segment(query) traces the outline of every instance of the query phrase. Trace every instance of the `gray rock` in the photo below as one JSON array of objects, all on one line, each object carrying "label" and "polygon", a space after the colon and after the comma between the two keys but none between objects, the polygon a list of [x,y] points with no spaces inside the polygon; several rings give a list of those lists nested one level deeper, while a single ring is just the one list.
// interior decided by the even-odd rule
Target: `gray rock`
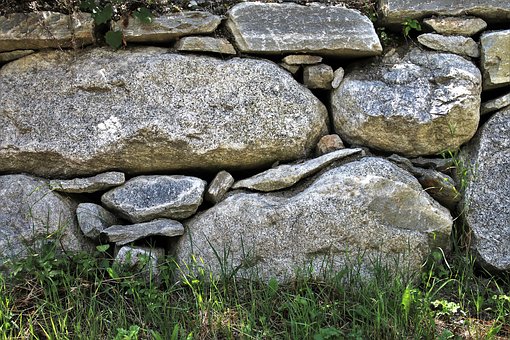
[{"label": "gray rock", "polygon": [[235,43],[241,52],[248,53],[274,54],[291,53],[306,53],[337,57],[358,57],[379,55],[383,50],[372,23],[369,18],[354,10],[335,6],[302,6],[291,3],[280,4],[272,3],[246,2],[238,4],[231,8],[228,15],[227,25],[234,37]]},{"label": "gray rock", "polygon": [[361,149],[344,149],[331,152],[319,157],[296,164],[292,164],[280,165],[274,168],[265,171],[249,178],[235,182],[232,188],[235,189],[245,188],[265,192],[283,189],[290,187],[302,179],[315,173],[326,167],[336,161],[361,152]]},{"label": "gray rock", "polygon": [[345,73],[344,69],[341,67],[339,67],[339,68],[335,70],[333,76],[333,80],[331,84],[331,87],[334,89],[338,88],[344,77]]},{"label": "gray rock", "polygon": [[129,225],[113,225],[103,230],[102,234],[104,235],[109,242],[114,242],[118,245],[123,245],[141,239],[152,236],[159,236],[170,237],[181,236],[184,232],[184,228],[182,224],[176,221],[168,219],[158,219],[148,222]]},{"label": "gray rock", "polygon": [[331,169],[322,174],[306,187],[290,192],[261,194],[240,192],[232,195],[210,209],[185,222],[186,233],[178,242],[176,252],[177,260],[184,269],[184,262],[191,266],[190,255],[204,260],[205,267],[218,276],[224,271],[237,270],[236,275],[249,277],[253,271],[259,277],[266,280],[273,277],[283,281],[292,280],[299,269],[311,270],[312,275],[320,276],[323,272],[341,270],[349,262],[354,269],[358,265],[362,274],[371,275],[371,262],[377,260],[392,267],[406,268],[412,271],[420,269],[424,259],[434,247],[448,247],[452,221],[449,212],[426,194],[414,177],[387,161],[373,158],[366,158]]},{"label": "gray rock", "polygon": [[154,281],[158,282],[160,279],[160,272],[157,264],[165,257],[165,251],[161,248],[155,248],[132,246],[122,246],[115,257],[115,262],[132,270],[135,269],[141,271],[142,274],[147,282]]},{"label": "gray rock", "polygon": [[486,29],[487,23],[483,20],[479,18],[473,17],[435,17],[433,18],[428,18],[423,20],[423,24],[431,28],[435,31],[440,34],[447,35],[453,35],[472,36]]},{"label": "gray rock", "polygon": [[89,13],[75,13],[71,16],[54,12],[34,12],[30,13],[13,13],[6,16],[0,16],[0,52],[5,51],[52,48],[78,47],[94,43],[93,32],[94,23]]},{"label": "gray rock", "polygon": [[204,52],[215,53],[223,55],[236,55],[236,51],[231,43],[226,39],[222,38],[204,37],[195,36],[191,37],[186,37],[182,38],[178,41],[174,47],[179,51],[188,52]]},{"label": "gray rock", "polygon": [[345,147],[342,140],[341,139],[337,134],[330,134],[332,135],[327,135],[322,137],[319,141],[316,148],[315,155],[317,156],[321,156],[325,154],[339,150],[344,149]]},{"label": "gray rock", "polygon": [[413,165],[424,168],[430,168],[439,171],[444,172],[448,172],[454,168],[454,162],[452,158],[427,158],[419,157],[410,159]]},{"label": "gray rock", "polygon": [[283,58],[282,61],[283,62],[290,65],[313,65],[322,62],[322,57],[314,55],[303,55],[298,54],[296,55],[289,55]]},{"label": "gray rock", "polygon": [[215,31],[221,21],[220,17],[207,12],[199,11],[183,11],[176,13],[171,13],[161,16],[153,18],[152,23],[144,23],[135,18],[131,18],[127,27],[123,27],[123,21],[113,22],[112,26],[113,30],[123,30],[124,39],[128,42],[147,43],[162,43],[172,41],[184,36],[200,34],[208,34]]},{"label": "gray rock", "polygon": [[510,106],[510,93],[507,93],[507,94],[485,102],[481,104],[481,115],[484,115],[498,110],[504,108],[508,106]]},{"label": "gray rock", "polygon": [[479,17],[491,23],[506,23],[510,18],[510,4],[508,1],[494,0],[430,0],[421,1],[401,0],[379,0],[379,6],[383,23],[388,24],[400,25],[407,19],[419,19],[433,15],[455,16],[468,15]]},{"label": "gray rock", "polygon": [[59,249],[62,245],[64,250],[70,252],[86,250],[89,245],[83,237],[77,225],[75,215],[76,204],[69,199],[51,191],[46,181],[24,175],[5,175],[0,177],[0,247],[2,251],[0,258],[18,258],[26,255],[31,251],[37,251],[39,246],[50,238],[54,240],[60,239],[55,243]]},{"label": "gray rock", "polygon": [[102,207],[96,204],[92,203],[80,203],[76,210],[76,214],[79,226],[81,230],[85,236],[94,240],[98,241],[100,235],[103,230],[113,225],[120,223],[120,220],[114,215]]},{"label": "gray rock", "polygon": [[220,171],[211,182],[207,188],[207,189],[203,198],[207,201],[215,204],[222,200],[227,192],[232,186],[234,182],[234,179],[231,174],[225,171]]},{"label": "gray rock", "polygon": [[101,200],[104,205],[130,221],[134,223],[144,222],[159,218],[183,219],[189,217],[194,214],[202,202],[203,196],[205,190],[206,182],[200,179],[195,177],[175,175],[169,176],[163,176],[153,175],[151,176],[139,176],[131,179],[121,186],[115,188],[107,192],[102,196]]},{"label": "gray rock", "polygon": [[438,34],[430,33],[426,33],[418,36],[418,41],[423,45],[431,49],[439,51],[454,53],[459,55],[472,57],[477,58],[480,56],[480,53],[478,45],[472,38],[461,36],[445,36]]},{"label": "gray rock", "polygon": [[125,175],[121,172],[109,172],[86,178],[77,178],[69,180],[51,180],[49,184],[51,189],[55,191],[70,193],[90,193],[104,190],[121,185],[125,182]]},{"label": "gray rock", "polygon": [[507,30],[486,32],[482,34],[480,38],[481,50],[481,67],[483,75],[483,85],[484,89],[492,89],[510,84],[510,29]]},{"label": "gray rock", "polygon": [[279,65],[283,68],[288,71],[292,74],[296,74],[299,71],[300,67],[299,65],[290,65],[283,62],[280,62]]},{"label": "gray rock", "polygon": [[309,88],[314,89],[332,89],[331,84],[333,80],[334,76],[333,70],[331,66],[324,64],[320,64],[316,65],[306,66],[305,65],[303,73],[303,81],[305,85]]},{"label": "gray rock", "polygon": [[272,62],[261,60],[233,58],[227,61],[206,56],[172,54],[161,48],[137,48],[127,50],[93,49],[80,52],[75,56],[58,51],[37,53],[7,64],[0,69],[0,127],[0,172],[29,172],[45,176],[66,178],[95,174],[114,169],[127,173],[173,172],[187,170],[228,171],[264,167],[276,161],[291,161],[305,157],[312,152],[319,138],[327,132],[328,113],[324,105],[288,73]]},{"label": "gray rock", "polygon": [[474,64],[457,55],[420,50],[414,48],[402,55],[390,52],[381,60],[366,64],[358,64],[348,71],[343,81],[338,88],[332,91],[331,100],[332,113],[336,132],[340,135],[343,140],[351,144],[360,145],[408,156],[433,155],[448,149],[455,149],[472,138],[478,127],[481,85],[481,73]]},{"label": "gray rock", "polygon": [[470,231],[471,245],[481,264],[490,269],[510,271],[510,208],[508,201],[510,194],[510,137],[510,107],[497,112],[480,128],[475,137],[462,151],[461,155],[467,171],[470,175],[467,179],[467,186],[462,204],[465,218],[465,222]]},{"label": "gray rock", "polygon": [[0,64],[6,63],[24,57],[33,53],[34,53],[34,50],[15,50],[17,51],[4,52],[0,53]]}]

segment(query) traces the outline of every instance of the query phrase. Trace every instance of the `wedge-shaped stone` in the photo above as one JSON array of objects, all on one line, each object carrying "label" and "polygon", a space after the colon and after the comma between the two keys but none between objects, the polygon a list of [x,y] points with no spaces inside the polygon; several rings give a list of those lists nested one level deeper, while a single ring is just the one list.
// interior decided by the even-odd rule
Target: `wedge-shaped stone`
[{"label": "wedge-shaped stone", "polygon": [[352,144],[365,146],[409,156],[433,155],[448,149],[455,149],[472,138],[478,128],[481,87],[481,74],[477,67],[469,61],[457,55],[413,49],[402,54],[398,51],[389,52],[383,59],[368,64],[364,63],[355,65],[350,69],[337,89],[333,90],[331,99],[332,113],[336,131],[344,141]]},{"label": "wedge-shaped stone", "polygon": [[459,55],[472,57],[476,58],[480,56],[480,53],[478,45],[472,38],[460,36],[445,36],[438,34],[429,33],[425,33],[418,36],[418,41],[423,45],[431,49],[439,51],[454,53]]},{"label": "wedge-shaped stone", "polygon": [[373,273],[371,265],[377,262],[394,269],[415,271],[421,268],[424,259],[435,247],[448,247],[452,221],[450,213],[427,195],[413,176],[387,161],[374,158],[366,158],[326,171],[305,187],[299,187],[294,191],[274,193],[235,193],[210,209],[186,221],[185,225],[186,233],[177,243],[176,257],[185,269],[184,262],[193,269],[192,254],[204,261],[205,267],[216,275],[228,275],[230,270],[238,276],[268,280],[273,277],[283,281],[292,280],[300,269],[315,276],[343,269],[348,265],[366,275]]},{"label": "wedge-shaped stone", "polygon": [[480,38],[481,48],[481,67],[483,75],[483,85],[484,89],[491,89],[508,85],[510,85],[510,29],[507,30],[487,32],[482,34]]},{"label": "wedge-shaped stone", "polygon": [[6,63],[24,57],[33,53],[34,53],[34,50],[14,50],[16,51],[4,52],[0,53],[0,64]]},{"label": "wedge-shaped stone", "polygon": [[244,188],[267,192],[274,191],[290,187],[300,180],[317,172],[336,161],[349,156],[362,153],[362,149],[341,149],[343,150],[334,151],[313,159],[306,161],[302,163],[286,165],[281,165],[263,172],[252,177],[237,182],[231,187],[234,189]]},{"label": "wedge-shaped stone", "polygon": [[144,222],[159,218],[184,219],[194,214],[202,202],[206,184],[206,182],[200,179],[195,177],[175,175],[171,176],[161,176],[153,175],[151,176],[139,176],[131,179],[121,186],[113,189],[102,196],[101,200],[104,205],[134,223]]},{"label": "wedge-shaped stone", "polygon": [[498,110],[504,108],[508,106],[510,106],[510,93],[508,93],[504,95],[488,101],[483,103],[482,102],[481,111],[481,115],[484,115]]},{"label": "wedge-shaped stone", "polygon": [[483,20],[479,18],[473,17],[437,17],[433,18],[428,18],[423,20],[423,23],[431,28],[435,31],[440,34],[447,35],[453,35],[472,36],[482,31],[487,27],[487,23]]},{"label": "wedge-shaped stone", "polygon": [[123,21],[113,22],[113,30],[123,30],[124,39],[128,42],[151,43],[161,43],[176,40],[183,36],[199,34],[208,34],[214,32],[222,20],[220,17],[207,12],[197,11],[184,11],[176,13],[172,13],[153,18],[152,23],[145,23],[136,18],[131,18],[127,27],[123,27]]},{"label": "wedge-shaped stone", "polygon": [[101,233],[104,229],[116,224],[120,224],[120,220],[114,215],[99,205],[92,203],[80,203],[76,210],[76,214],[79,226],[85,236],[89,238],[93,239],[97,241]]},{"label": "wedge-shaped stone", "polygon": [[90,193],[104,190],[121,185],[125,182],[125,175],[121,172],[107,172],[92,177],[84,178],[77,178],[69,180],[50,180],[50,188],[55,191],[71,193]]},{"label": "wedge-shaped stone", "polygon": [[103,230],[102,234],[106,237],[109,242],[113,242],[118,245],[122,245],[144,238],[152,236],[156,236],[173,237],[183,235],[184,231],[184,228],[182,224],[176,221],[168,219],[158,219],[148,222],[129,225],[113,225],[108,228]]},{"label": "wedge-shaped stone", "polygon": [[369,18],[356,11],[342,7],[330,6],[305,6],[289,3],[284,4],[248,2],[235,5],[229,12],[227,26],[234,36],[235,42],[240,51],[247,53],[270,54],[295,53],[306,53],[337,57],[357,57],[379,55],[383,50],[372,23]]},{"label": "wedge-shaped stone", "polygon": [[172,54],[161,48],[141,48],[128,50],[92,49],[73,55],[57,51],[34,54],[7,64],[0,71],[0,127],[0,172],[28,172],[50,177],[70,178],[115,170],[130,174],[141,173],[182,171],[187,169],[212,171],[247,169],[268,166],[277,161],[290,161],[305,157],[312,152],[319,138],[327,132],[327,110],[322,103],[287,72],[273,62],[243,58],[234,58],[227,61],[206,56]]},{"label": "wedge-shaped stone", "polygon": [[175,46],[176,50],[184,52],[199,52],[214,53],[224,55],[235,55],[236,52],[232,44],[226,39],[222,38],[204,37],[197,37],[185,37],[181,39],[177,42]]},{"label": "wedge-shaped stone", "polygon": [[88,45],[94,42],[93,32],[94,28],[94,22],[89,13],[74,13],[72,16],[60,13],[52,12],[35,12],[31,13],[14,13],[7,16],[0,16],[0,51],[7,51],[33,49],[58,48]]},{"label": "wedge-shaped stone", "polygon": [[234,179],[231,174],[225,171],[220,171],[211,182],[207,188],[206,193],[205,191],[204,199],[210,202],[215,204],[222,200],[225,195],[234,183]]}]

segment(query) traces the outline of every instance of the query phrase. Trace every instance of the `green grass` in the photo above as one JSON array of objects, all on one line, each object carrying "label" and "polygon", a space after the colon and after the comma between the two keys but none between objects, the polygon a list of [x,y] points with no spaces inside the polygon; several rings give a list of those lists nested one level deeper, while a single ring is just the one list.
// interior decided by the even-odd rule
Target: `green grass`
[{"label": "green grass", "polygon": [[89,255],[57,256],[50,244],[38,253],[18,262],[8,264],[11,273],[0,275],[0,339],[50,338],[55,339],[211,339],[222,338],[266,339],[405,339],[503,338],[509,336],[510,310],[510,280],[506,277],[495,277],[485,273],[477,273],[470,256],[458,254],[445,259],[441,251],[434,253],[422,272],[412,276],[394,273],[382,267],[377,267],[371,279],[363,278],[350,268],[319,281],[303,276],[293,284],[283,285],[274,280],[265,283],[232,279],[215,281],[204,271],[175,283],[175,267],[170,259],[159,267],[160,279],[147,278],[146,271],[123,268],[115,266],[104,251]]}]

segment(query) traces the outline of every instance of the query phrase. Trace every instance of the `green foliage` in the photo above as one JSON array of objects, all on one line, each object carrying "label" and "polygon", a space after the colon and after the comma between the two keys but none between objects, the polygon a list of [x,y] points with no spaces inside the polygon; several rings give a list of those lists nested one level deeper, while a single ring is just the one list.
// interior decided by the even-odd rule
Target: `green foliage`
[{"label": "green foliage", "polygon": [[402,24],[402,32],[405,38],[406,37],[407,38],[412,30],[421,31],[422,28],[421,27],[420,23],[415,19],[406,19]]}]

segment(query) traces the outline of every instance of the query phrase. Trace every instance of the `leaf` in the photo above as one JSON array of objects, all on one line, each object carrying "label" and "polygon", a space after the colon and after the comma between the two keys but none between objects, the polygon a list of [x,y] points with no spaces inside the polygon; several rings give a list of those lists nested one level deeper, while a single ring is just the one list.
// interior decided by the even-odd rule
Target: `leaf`
[{"label": "leaf", "polygon": [[132,13],[134,17],[138,19],[143,23],[149,24],[152,23],[153,19],[152,14],[148,9],[144,7],[141,7]]},{"label": "leaf", "polygon": [[402,295],[401,305],[403,306],[405,316],[407,317],[409,314],[412,301],[411,291],[412,290],[408,287],[407,286]]},{"label": "leaf", "polygon": [[96,24],[103,24],[108,22],[112,18],[113,14],[113,9],[111,4],[107,4],[104,8],[92,13],[92,17],[93,17]]},{"label": "leaf", "polygon": [[105,245],[100,245],[96,246],[97,251],[102,252],[103,252],[107,251],[110,247],[110,245],[108,244],[103,244]]},{"label": "leaf", "polygon": [[106,43],[111,47],[115,49],[119,49],[122,45],[123,39],[123,33],[120,31],[108,31],[105,36]]}]

